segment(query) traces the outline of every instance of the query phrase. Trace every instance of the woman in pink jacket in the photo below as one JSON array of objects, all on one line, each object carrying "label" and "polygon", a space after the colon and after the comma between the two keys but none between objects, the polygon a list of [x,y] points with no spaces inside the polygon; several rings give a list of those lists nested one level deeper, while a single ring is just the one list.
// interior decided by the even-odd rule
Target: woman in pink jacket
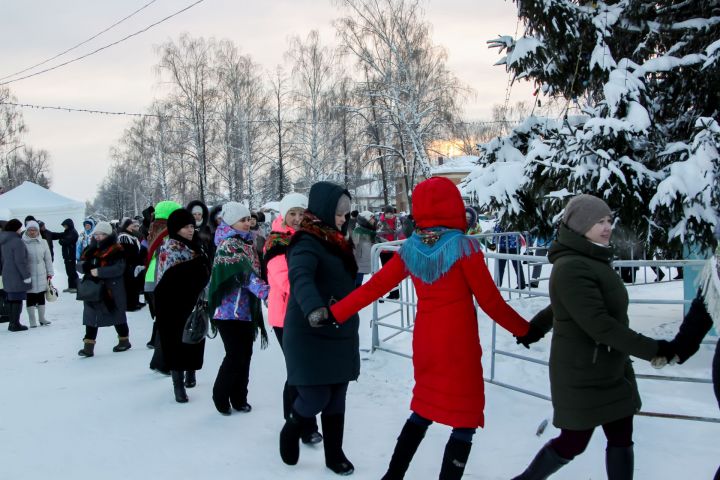
[{"label": "woman in pink jacket", "polygon": [[[308,199],[304,195],[296,193],[290,193],[283,198],[280,203],[280,216],[275,219],[272,224],[272,230],[265,241],[263,262],[266,279],[271,288],[268,299],[268,310],[269,322],[275,333],[281,348],[283,344],[283,329],[290,289],[286,251],[292,235],[299,226],[308,203]],[[283,408],[284,418],[287,419],[292,405],[297,395],[296,389],[285,382],[283,393]],[[314,430],[302,438],[303,443],[310,444],[315,444],[323,441],[316,424]]]}]

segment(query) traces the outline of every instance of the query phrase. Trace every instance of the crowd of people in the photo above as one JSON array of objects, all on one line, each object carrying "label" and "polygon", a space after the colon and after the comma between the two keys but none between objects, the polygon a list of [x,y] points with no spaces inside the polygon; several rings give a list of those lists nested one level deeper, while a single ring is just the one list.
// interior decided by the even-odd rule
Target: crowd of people
[{"label": "crowd of people", "polygon": [[[292,192],[279,201],[279,214],[266,231],[264,216],[235,201],[211,209],[198,200],[185,206],[167,200],[145,210],[142,217],[121,220],[118,225],[86,219],[79,234],[70,218],[63,223],[64,232],[51,233],[32,217],[6,221],[0,233],[2,287],[7,298],[10,331],[28,330],[20,321],[24,301],[31,327],[49,325],[44,306],[54,273],[52,241],[59,240],[70,291],[83,301],[84,338],[80,356],[93,358],[99,327],[114,326],[118,337],[114,353],[132,348],[126,313],[147,307],[155,323],[147,346],[154,351],[149,367],[170,377],[176,402],[189,402],[187,390],[196,386],[196,372],[203,367],[205,339],[190,343],[184,337],[187,319],[201,310],[207,313],[224,346],[225,354],[212,387],[213,406],[222,415],[252,412],[248,394],[251,358],[256,339],[263,349],[269,342],[263,306],[285,359],[286,379],[282,392],[284,425],[279,433],[279,453],[284,464],[297,465],[303,445],[323,444],[326,467],[342,476],[355,470],[343,447],[348,388],[360,375],[358,310],[383,297],[399,299],[398,285],[409,275],[418,298],[413,335],[414,388],[409,415],[399,435],[384,480],[402,479],[432,422],[453,427],[441,460],[440,480],[461,479],[477,428],[484,426],[484,385],[476,305],[527,348],[553,330],[549,364],[554,420],[561,433],[545,445],[516,480],[545,479],[584,451],[595,428],[601,426],[607,438],[606,465],[609,480],[624,480],[633,478],[633,418],[641,406],[630,357],[651,361],[657,366],[685,361],[695,353],[714,320],[718,326],[720,300],[717,259],[676,335],[672,340],[648,338],[629,327],[627,290],[611,263],[612,211],[601,198],[579,194],[566,205],[555,242],[542,242],[553,267],[549,286],[550,304],[528,322],[503,300],[486,264],[474,209],[465,206],[456,186],[445,178],[432,178],[416,185],[411,216],[400,217],[391,205],[378,214],[368,211],[351,211],[351,193],[335,183],[317,182],[307,196]],[[404,239],[397,252],[381,252],[382,268],[370,277],[372,245]],[[720,342],[713,367],[716,392],[720,403]],[[513,253],[519,247],[504,236],[506,243],[496,242],[501,252]]]}]

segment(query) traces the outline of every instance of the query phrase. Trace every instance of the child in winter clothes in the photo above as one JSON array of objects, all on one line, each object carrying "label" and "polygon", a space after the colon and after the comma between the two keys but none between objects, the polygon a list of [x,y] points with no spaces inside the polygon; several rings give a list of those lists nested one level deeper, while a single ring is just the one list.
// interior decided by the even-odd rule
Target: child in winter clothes
[{"label": "child in winter clothes", "polygon": [[[273,222],[272,229],[265,243],[263,263],[265,272],[265,277],[270,287],[270,292],[268,298],[268,310],[269,322],[275,333],[280,346],[283,346],[284,321],[290,292],[290,284],[288,276],[288,266],[286,256],[291,237],[299,227],[308,203],[307,197],[298,193],[290,193],[283,198],[280,203],[280,214]],[[297,396],[297,389],[286,382],[283,391],[283,415],[286,420],[289,416],[292,404]],[[313,429],[302,436],[303,443],[314,444],[322,441],[322,435],[318,432],[316,420]]]},{"label": "child in winter clothes", "polygon": [[421,442],[429,425],[435,421],[454,427],[446,446],[441,468],[440,479],[461,479],[471,448],[471,441],[477,427],[484,426],[484,391],[480,344],[473,294],[482,309],[495,321],[515,335],[525,335],[529,324],[505,302],[495,286],[486,266],[479,241],[463,234],[467,228],[464,205],[457,187],[448,179],[437,177],[418,184],[413,193],[413,216],[418,228],[392,259],[364,285],[329,308],[339,324],[391,289],[410,273],[419,299],[413,337],[415,384],[411,406],[412,413],[401,432],[387,472],[383,480],[402,479],[417,448]]},{"label": "child in winter clothes", "polygon": [[223,415],[230,415],[231,408],[243,412],[251,412],[251,407],[247,400],[249,375],[253,344],[259,330],[263,349],[267,344],[267,335],[263,321],[260,301],[267,298],[269,287],[260,276],[260,263],[253,242],[253,237],[250,228],[250,212],[246,206],[237,202],[229,202],[223,206],[222,221],[215,234],[216,250],[208,293],[208,309],[212,314],[225,347],[226,355],[219,369],[213,389],[213,399],[216,409]]}]

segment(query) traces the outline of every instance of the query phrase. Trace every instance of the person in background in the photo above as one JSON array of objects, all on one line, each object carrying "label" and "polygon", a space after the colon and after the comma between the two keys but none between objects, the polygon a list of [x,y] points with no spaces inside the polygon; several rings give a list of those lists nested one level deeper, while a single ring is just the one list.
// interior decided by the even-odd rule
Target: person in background
[{"label": "person in background", "polygon": [[[292,236],[299,227],[308,204],[307,196],[297,193],[291,193],[282,198],[280,205],[280,215],[275,218],[272,229],[266,240],[263,259],[263,267],[264,277],[270,288],[268,299],[268,317],[281,349],[283,348],[283,332],[284,323],[290,291],[286,253]],[[297,396],[297,389],[293,386],[289,385],[286,379],[283,390],[283,417],[286,421],[290,413],[292,404]],[[304,444],[315,444],[322,441],[322,436],[318,431],[316,420],[314,429],[310,429],[301,436]]]},{"label": "person in background", "polygon": [[349,218],[347,222],[347,238],[352,242],[352,235],[357,224],[358,214],[359,216],[359,210],[351,210]]},{"label": "person in background", "polygon": [[202,240],[196,230],[196,219],[187,209],[177,209],[170,214],[167,221],[168,236],[158,250],[157,257],[157,284],[154,292],[155,296],[158,330],[166,367],[171,371],[175,400],[179,403],[186,403],[188,399],[185,388],[193,388],[196,384],[196,371],[203,367],[205,339],[196,344],[186,344],[182,340],[185,323],[196,305],[198,299],[208,283],[211,265]]},{"label": "person in background", "polygon": [[225,356],[219,369],[213,388],[213,401],[218,412],[223,415],[231,415],[231,408],[244,413],[250,412],[252,408],[247,400],[250,369],[254,341],[260,332],[262,349],[267,346],[267,335],[262,315],[261,300],[267,299],[269,287],[261,278],[261,266],[253,242],[253,236],[250,230],[251,218],[249,208],[238,202],[228,202],[223,207],[222,220],[215,234],[216,251],[208,291],[208,309],[214,319],[225,348]]},{"label": "person in background", "polygon": [[62,233],[51,233],[52,240],[58,240],[61,247],[61,251],[65,268],[66,274],[68,278],[68,287],[63,292],[75,293],[78,279],[78,274],[76,268],[76,247],[78,243],[79,236],[74,226],[73,220],[69,218],[64,220],[61,224],[64,230]]},{"label": "person in background", "polygon": [[215,247],[214,242],[214,238],[215,232],[220,223],[222,219],[221,214],[223,205],[219,204],[211,208],[209,214],[209,219],[208,224],[213,240],[213,250]]},{"label": "person in background", "polygon": [[297,389],[298,395],[293,402],[290,413],[280,433],[280,455],[284,463],[294,465],[298,463],[300,438],[315,428],[315,417],[320,413],[326,466],[337,474],[346,475],[353,473],[354,467],[343,451],[347,389],[349,382],[358,379],[360,366],[358,329],[359,321],[357,314],[342,326],[321,326],[328,317],[327,307],[331,300],[342,298],[354,289],[357,269],[351,246],[341,231],[350,211],[351,199],[349,192],[340,186],[329,182],[318,182],[311,186],[307,210],[299,228],[291,239],[287,255],[290,292],[284,326],[283,347],[288,375],[288,383]]},{"label": "person in background", "polygon": [[474,235],[482,233],[482,230],[478,222],[478,215],[476,210],[473,207],[469,206],[465,208],[465,214],[468,227],[466,234],[469,235]]},{"label": "person in background", "polygon": [[373,245],[376,241],[376,221],[372,212],[366,211],[359,213],[356,219],[356,225],[352,232],[351,237],[355,259],[358,267],[358,272],[355,281],[355,287],[362,285],[365,275],[372,272],[371,255],[371,250]]},{"label": "person in background", "polygon": [[53,233],[47,229],[45,223],[42,221],[37,221],[39,227],[40,235],[46,242],[48,246],[50,253],[52,261],[54,261]]},{"label": "person in background", "polygon": [[88,247],[92,240],[93,231],[95,226],[95,221],[91,218],[86,218],[83,222],[83,231],[84,232],[80,233],[76,248],[76,259],[80,261],[80,256],[83,250]]},{"label": "person in background", "polygon": [[[497,253],[504,254],[509,254],[520,255],[524,239],[521,234],[505,234],[507,229],[498,220],[493,231],[504,235],[499,235],[493,239],[497,247]],[[520,260],[512,260],[511,263],[517,277],[518,283],[516,288],[521,290],[526,288],[525,276]],[[507,263],[507,259],[498,259],[498,277],[495,284],[502,286],[503,279],[505,272]]]},{"label": "person in background", "polygon": [[136,273],[140,273],[137,268],[144,264],[144,259],[141,255],[142,248],[138,237],[140,226],[139,222],[128,218],[122,221],[119,228],[118,243],[123,247],[125,263],[124,281],[127,311],[131,312],[140,310],[146,304],[139,302],[140,291]]},{"label": "person in background", "polygon": [[29,324],[31,328],[37,327],[38,323],[42,326],[49,325],[51,322],[46,319],[46,314],[45,295],[48,285],[49,280],[53,277],[54,273],[51,255],[46,241],[41,237],[39,224],[32,220],[27,222],[25,231],[22,238],[25,244],[28,254],[28,260],[31,277],[31,287],[27,293],[26,303],[29,320]]},{"label": "person in background", "polygon": [[[376,238],[378,242],[389,242],[402,239],[405,237],[401,234],[402,226],[396,214],[396,210],[393,206],[387,205],[384,209],[377,226],[377,231]],[[394,254],[392,251],[384,251],[380,253],[380,261],[383,266],[390,261]],[[400,298],[400,291],[396,288],[388,294],[387,298],[396,300]]]},{"label": "person in background", "polygon": [[623,281],[612,268],[613,250],[610,246],[613,222],[611,210],[603,200],[592,195],[582,194],[571,199],[565,207],[557,239],[551,246],[548,257],[553,266],[549,282],[550,304],[531,320],[530,330],[525,336],[517,336],[517,342],[527,347],[541,338],[552,328],[553,332],[549,363],[550,386],[553,409],[553,424],[560,429],[560,435],[547,443],[537,454],[525,471],[512,480],[546,479],[585,450],[596,427],[602,426],[607,440],[605,460],[609,480],[629,480],[633,478],[634,462],[633,419],[642,406],[630,356],[650,361],[657,356],[672,362],[679,350],[677,343],[649,338],[630,329],[628,314],[628,295]]},{"label": "person in background", "polygon": [[78,270],[94,281],[102,282],[102,300],[98,302],[83,301],[83,322],[86,331],[83,341],[83,347],[77,354],[83,357],[93,357],[99,327],[114,326],[118,336],[118,344],[113,347],[113,352],[122,352],[131,348],[125,308],[126,297],[124,289],[123,273],[125,268],[123,248],[117,243],[117,238],[108,222],[99,222],[94,229],[92,242],[81,254]]},{"label": "person in background", "polygon": [[21,239],[23,224],[17,219],[11,219],[5,225],[0,233],[0,253],[1,275],[4,289],[7,296],[9,321],[8,330],[12,332],[24,331],[29,328],[20,323],[23,302],[27,297],[27,292],[31,287],[32,282],[27,249]]},{"label": "person in background", "polygon": [[203,244],[204,249],[211,262],[214,256],[215,249],[214,238],[214,231],[211,227],[210,222],[210,213],[207,206],[200,199],[189,202],[186,208],[192,214],[195,221],[195,231],[199,239]]},{"label": "person in background", "polygon": [[251,220],[251,233],[252,231],[254,245],[259,259],[262,261],[264,245],[266,240],[262,227],[265,218],[262,212],[251,213],[252,222]]},{"label": "person in background", "polygon": [[443,480],[458,480],[462,477],[472,446],[472,440],[477,428],[484,426],[484,386],[481,359],[482,355],[475,302],[496,322],[515,335],[525,335],[529,328],[528,322],[505,302],[496,287],[486,266],[480,243],[477,239],[464,235],[467,230],[464,204],[458,189],[449,179],[436,177],[419,183],[413,191],[413,214],[417,226],[415,232],[401,247],[398,253],[365,284],[330,306],[330,320],[334,319],[342,326],[361,309],[381,297],[410,274],[418,297],[418,305],[412,340],[415,385],[411,405],[411,414],[401,431],[387,471],[382,480],[397,480],[403,478],[416,451],[432,422],[438,422],[454,428],[445,446],[439,478]]},{"label": "person in background", "polygon": [[[552,241],[552,239],[539,235],[533,235],[532,243],[534,244],[533,249],[533,255],[546,258]],[[541,275],[542,274],[543,264],[534,265],[531,273],[530,286],[533,288],[538,288]]]}]

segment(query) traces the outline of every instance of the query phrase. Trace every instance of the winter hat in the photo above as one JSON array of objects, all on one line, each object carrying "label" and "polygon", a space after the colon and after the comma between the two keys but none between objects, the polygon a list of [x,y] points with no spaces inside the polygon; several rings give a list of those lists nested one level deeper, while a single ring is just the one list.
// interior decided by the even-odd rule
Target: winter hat
[{"label": "winter hat", "polygon": [[387,214],[388,213],[393,214],[395,213],[395,209],[393,206],[389,205],[388,205],[384,207],[383,212]]},{"label": "winter hat", "polygon": [[571,199],[565,207],[563,218],[563,222],[572,230],[582,235],[586,233],[591,229],[593,225],[606,216],[612,216],[612,213],[608,205],[601,199],[592,195],[586,194],[581,194]]},{"label": "winter hat", "polygon": [[357,224],[362,227],[369,229],[374,229],[375,227],[370,223],[374,216],[372,212],[368,211],[363,211],[358,214],[357,220]]},{"label": "winter hat", "polygon": [[299,208],[306,209],[308,205],[308,199],[306,196],[299,193],[289,193],[283,197],[280,203],[279,212],[282,217],[285,218],[287,214],[287,212],[293,208]]},{"label": "winter hat", "polygon": [[170,234],[175,234],[181,229],[191,224],[194,226],[195,224],[195,220],[192,214],[187,209],[182,208],[176,210],[171,213],[167,220],[167,229]]},{"label": "winter hat", "polygon": [[201,206],[200,205],[196,205],[194,206],[193,206],[191,211],[189,212],[193,215],[197,213],[203,214],[203,210]]},{"label": "winter hat", "polygon": [[16,232],[22,228],[22,223],[20,220],[16,219],[10,219],[6,224],[3,230],[7,232]]},{"label": "winter hat", "polygon": [[112,235],[113,231],[111,224],[107,222],[103,221],[100,221],[96,226],[93,232],[93,234],[99,234]]},{"label": "winter hat", "polygon": [[26,223],[25,228],[26,230],[33,229],[33,228],[39,231],[39,225],[35,220],[31,220]]},{"label": "winter hat", "polygon": [[372,212],[368,211],[363,211],[358,214],[358,217],[364,219],[364,220],[369,222],[374,216]]},{"label": "winter hat", "polygon": [[236,223],[242,218],[249,217],[251,216],[251,212],[244,204],[237,202],[227,202],[223,207],[221,215],[223,220],[227,225],[231,226]]},{"label": "winter hat", "polygon": [[451,180],[443,177],[433,177],[418,184],[414,189],[412,197],[413,202],[412,215],[418,228],[424,228],[440,226],[454,229],[467,230],[467,226],[464,203],[457,187]]},{"label": "winter hat", "polygon": [[154,215],[154,220],[164,219],[162,220],[167,220],[170,214],[174,211],[182,207],[177,203],[173,201],[161,201],[155,206]]}]

